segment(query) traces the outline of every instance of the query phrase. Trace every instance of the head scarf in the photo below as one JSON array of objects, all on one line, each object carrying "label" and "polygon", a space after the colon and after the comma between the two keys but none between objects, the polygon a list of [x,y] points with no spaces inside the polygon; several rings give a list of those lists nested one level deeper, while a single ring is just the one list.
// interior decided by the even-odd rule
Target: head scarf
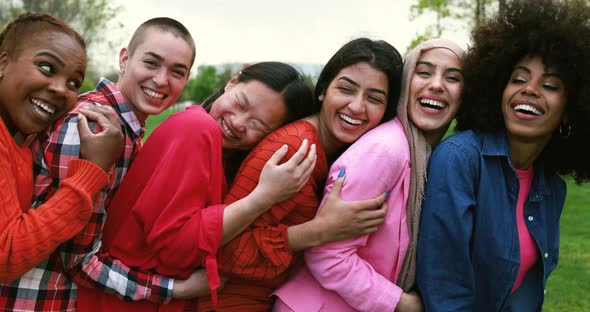
[{"label": "head scarf", "polygon": [[397,115],[403,126],[410,147],[411,167],[411,182],[407,205],[407,220],[410,242],[408,249],[402,268],[398,277],[397,284],[406,292],[412,289],[415,283],[416,267],[416,251],[421,209],[426,179],[428,161],[431,153],[431,147],[425,138],[421,130],[415,126],[411,120],[409,120],[408,109],[410,98],[410,83],[417,63],[422,53],[431,49],[440,48],[444,48],[453,52],[462,62],[465,52],[458,45],[451,41],[446,39],[437,38],[426,41],[420,44],[410,52],[405,60],[402,77],[402,84],[400,97],[397,108]]}]

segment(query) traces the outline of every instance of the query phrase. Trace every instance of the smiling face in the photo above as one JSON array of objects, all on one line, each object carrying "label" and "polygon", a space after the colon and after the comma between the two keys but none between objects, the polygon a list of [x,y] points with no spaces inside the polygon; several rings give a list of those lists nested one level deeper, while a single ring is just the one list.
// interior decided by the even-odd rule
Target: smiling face
[{"label": "smiling face", "polygon": [[120,64],[121,74],[118,84],[119,89],[132,106],[135,113],[139,120],[143,122],[150,115],[157,115],[175,103],[188,80],[193,51],[192,47],[183,39],[168,31],[161,30],[157,28],[150,28],[145,30],[144,39],[131,54],[129,50],[123,48],[120,54]]},{"label": "smiling face", "polygon": [[384,115],[387,104],[388,84],[388,78],[383,72],[374,68],[367,63],[361,62],[342,69],[329,84],[326,90],[320,97],[322,104],[322,109],[320,113],[320,132],[329,133],[331,138],[340,144],[352,143],[365,133],[379,124]]},{"label": "smiling face", "polygon": [[435,48],[426,51],[421,54],[411,78],[409,94],[408,112],[410,120],[422,131],[427,139],[432,144],[441,139],[458,110],[461,102],[461,94],[463,86],[462,64],[456,54],[446,48]]},{"label": "smiling face", "polygon": [[546,67],[539,56],[528,56],[520,60],[515,66],[511,76],[504,90],[502,100],[502,110],[507,131],[509,138],[516,138],[530,142],[538,142],[544,145],[548,141],[561,121],[566,106],[566,94],[565,87],[555,68]]},{"label": "smiling face", "polygon": [[282,95],[270,88],[262,82],[255,80],[237,83],[237,77],[233,77],[228,83],[225,88],[225,92],[213,103],[209,113],[221,127],[223,140],[223,149],[227,151],[236,150],[242,150],[246,151],[252,148],[269,133],[280,127],[287,116],[287,109]]},{"label": "smiling face", "polygon": [[18,55],[0,54],[0,72],[2,76],[0,80],[0,114],[8,129],[13,135],[17,132],[27,135],[40,132],[50,126],[64,113],[72,109],[76,102],[79,88],[83,82],[86,66],[86,52],[76,39],[69,35],[55,30],[46,30],[33,35],[14,52]]}]

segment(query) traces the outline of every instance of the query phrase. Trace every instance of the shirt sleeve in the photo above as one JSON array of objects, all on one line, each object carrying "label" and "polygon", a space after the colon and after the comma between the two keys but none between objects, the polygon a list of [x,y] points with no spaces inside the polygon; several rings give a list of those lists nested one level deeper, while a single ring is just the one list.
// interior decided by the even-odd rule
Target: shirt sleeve
[{"label": "shirt sleeve", "polygon": [[477,159],[470,158],[465,147],[447,141],[442,143],[435,149],[429,164],[429,171],[425,197],[423,204],[417,252],[417,283],[426,311],[473,311],[474,297],[474,272],[470,257],[471,250],[470,245],[473,228],[473,210],[476,205],[475,189],[477,181]]},{"label": "shirt sleeve", "polygon": [[[305,251],[305,262],[311,273],[324,288],[337,292],[350,306],[359,311],[394,311],[401,297],[402,289],[375,270],[371,263],[359,256],[358,249],[365,246],[371,235],[366,235],[343,241],[334,242],[311,248]],[[394,142],[390,139],[379,145],[373,144],[366,136],[363,141],[353,145],[332,165],[324,193],[324,200],[331,191],[341,169],[346,169],[346,177],[341,192],[341,197],[346,200],[361,200],[375,197],[387,191],[391,191],[395,183],[407,175],[408,165],[407,153],[396,152],[396,147],[386,145],[404,142]],[[407,194],[403,188],[399,188],[399,193],[390,195],[388,202],[389,210],[402,210],[405,215]],[[400,211],[388,211],[390,215],[400,215]],[[408,149],[406,144],[400,144],[399,148]],[[398,220],[388,220],[388,222],[401,222]]]},{"label": "shirt sleeve", "polygon": [[[149,170],[153,172],[133,205],[132,214],[142,225],[147,244],[160,261],[170,272],[179,271],[191,271],[200,266],[205,265],[204,260],[207,255],[216,255],[220,244],[222,235],[223,215],[222,193],[224,181],[224,174],[222,164],[222,139],[219,126],[204,112],[188,111],[172,117],[158,128],[157,133],[152,134],[132,168],[136,172]],[[130,174],[126,179],[133,181],[138,176]]]},{"label": "shirt sleeve", "polygon": [[[220,249],[220,271],[233,277],[263,281],[271,281],[281,274],[285,273],[295,261],[295,255],[289,245],[287,232],[288,226],[287,219],[295,224],[303,223],[312,219],[318,206],[317,194],[319,186],[317,180],[320,175],[323,181],[325,173],[319,173],[317,164],[312,176],[299,192],[283,202],[276,204],[268,211],[262,215],[245,231]],[[246,196],[256,187],[263,166],[276,150],[284,144],[290,146],[285,160],[291,158],[303,141],[304,137],[293,135],[277,137],[271,134],[253,150],[242,164],[226,198],[232,202]]]},{"label": "shirt sleeve", "polygon": [[[0,149],[0,190],[3,190],[0,199],[0,265],[0,282],[7,283],[18,278],[51,254],[61,243],[69,239],[80,231],[90,216],[91,208],[91,196],[100,190],[107,182],[107,176],[100,168],[86,161],[80,160],[71,164],[66,174],[66,179],[61,182],[56,193],[51,199],[35,209],[28,207],[22,207],[18,197],[17,182],[13,175],[12,167],[16,165],[9,162],[15,155],[9,155],[9,149],[4,140]],[[31,173],[31,169],[22,169]]]},{"label": "shirt sleeve", "polygon": [[[165,303],[171,299],[172,293],[173,281],[169,278],[153,274],[149,272],[130,268],[110,256],[100,255],[98,252],[102,244],[101,240],[102,230],[106,221],[105,201],[113,186],[113,179],[109,188],[104,189],[95,196],[92,205],[92,214],[80,233],[59,247],[59,252],[63,260],[64,270],[75,283],[81,286],[102,289],[108,292],[119,294],[128,300],[147,300],[158,303]],[[80,144],[76,116],[71,116],[66,118],[52,130],[46,142],[43,146],[44,159],[40,171],[36,177],[36,187],[44,187],[48,188],[62,179],[70,161],[79,158]],[[45,200],[46,192],[39,192],[38,200]],[[111,177],[116,176],[117,170],[114,166],[110,172]]]}]

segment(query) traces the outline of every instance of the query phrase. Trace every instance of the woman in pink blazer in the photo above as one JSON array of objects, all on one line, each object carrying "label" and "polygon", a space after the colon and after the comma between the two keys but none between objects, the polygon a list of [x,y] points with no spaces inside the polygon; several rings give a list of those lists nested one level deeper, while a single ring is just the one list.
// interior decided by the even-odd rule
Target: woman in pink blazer
[{"label": "woman in pink blazer", "polygon": [[[422,43],[409,54],[405,64],[402,79],[402,91],[397,111],[399,116],[368,132],[339,157],[331,168],[324,194],[330,194],[331,189],[341,187],[341,197],[345,200],[358,200],[374,197],[384,192],[390,192],[387,201],[388,209],[385,222],[377,232],[353,239],[331,243],[309,249],[305,253],[306,266],[297,271],[289,281],[274,292],[277,298],[273,311],[418,311],[422,308],[419,297],[411,291],[415,280],[415,252],[421,203],[424,187],[426,168],[431,148],[441,140],[459,107],[463,83],[462,68],[463,50],[448,40],[434,39]],[[346,171],[346,180],[337,179]]]}]

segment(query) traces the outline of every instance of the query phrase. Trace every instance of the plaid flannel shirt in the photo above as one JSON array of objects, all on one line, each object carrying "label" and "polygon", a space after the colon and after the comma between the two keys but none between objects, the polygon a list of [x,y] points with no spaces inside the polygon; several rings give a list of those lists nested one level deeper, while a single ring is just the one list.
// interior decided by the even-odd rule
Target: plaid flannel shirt
[{"label": "plaid flannel shirt", "polygon": [[110,184],[94,198],[93,213],[87,226],[71,240],[63,244],[47,259],[32,269],[19,279],[9,284],[0,284],[0,310],[9,311],[75,311],[77,286],[94,287],[117,294],[126,300],[147,300],[157,303],[166,303],[171,300],[173,284],[172,279],[148,272],[129,268],[118,260],[100,252],[102,230],[106,220],[106,207],[120,184],[136,153],[140,149],[142,136],[144,129],[116,85],[103,78],[98,84],[95,90],[81,95],[75,108],[58,122],[41,138],[37,142],[35,166],[35,181],[33,199],[33,207],[38,206],[56,192],[60,180],[65,179],[69,161],[79,157],[80,142],[77,127],[77,109],[97,102],[112,108],[119,117],[125,139],[124,155],[117,160],[110,172]]}]

